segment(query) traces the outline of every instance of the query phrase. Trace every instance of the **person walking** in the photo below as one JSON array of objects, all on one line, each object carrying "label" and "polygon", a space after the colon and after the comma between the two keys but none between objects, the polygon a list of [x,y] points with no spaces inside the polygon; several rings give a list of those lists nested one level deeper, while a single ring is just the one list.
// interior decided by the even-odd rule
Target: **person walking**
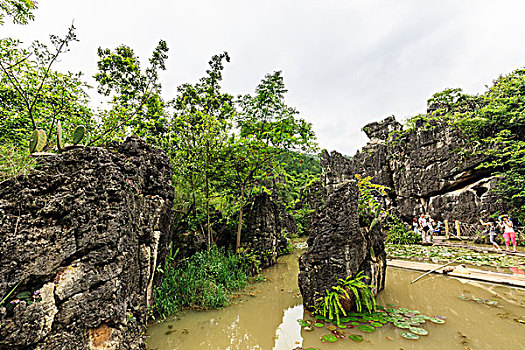
[{"label": "person walking", "polygon": [[503,215],[502,218],[503,229],[504,229],[503,235],[505,242],[506,247],[506,251],[509,251],[509,241],[512,241],[513,248],[513,252],[517,252],[516,232],[515,232],[512,221],[511,220],[508,215]]},{"label": "person walking", "polygon": [[497,243],[495,241],[495,237],[497,236],[496,229],[496,225],[495,220],[491,217],[489,217],[488,222],[484,222],[482,221],[484,220],[480,219],[481,224],[485,226],[488,226],[489,232],[489,238],[490,242],[496,249],[501,251],[501,249]]}]

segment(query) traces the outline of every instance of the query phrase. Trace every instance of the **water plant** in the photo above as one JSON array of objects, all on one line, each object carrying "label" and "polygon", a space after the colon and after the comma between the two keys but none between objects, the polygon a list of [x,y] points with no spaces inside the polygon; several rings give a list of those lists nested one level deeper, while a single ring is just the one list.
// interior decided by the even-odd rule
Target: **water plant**
[{"label": "water plant", "polygon": [[72,142],[74,145],[78,145],[82,140],[84,137],[86,133],[86,129],[85,126],[81,125],[74,130],[72,141]]}]

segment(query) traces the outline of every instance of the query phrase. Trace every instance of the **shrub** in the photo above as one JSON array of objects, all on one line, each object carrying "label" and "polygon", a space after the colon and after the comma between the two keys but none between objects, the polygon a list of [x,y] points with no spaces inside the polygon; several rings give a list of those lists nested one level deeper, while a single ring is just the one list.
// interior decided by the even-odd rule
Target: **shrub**
[{"label": "shrub", "polygon": [[386,242],[394,244],[413,244],[418,243],[421,239],[420,235],[416,233],[412,230],[407,227],[407,225],[394,215],[390,215],[390,221],[387,227],[387,233]]}]

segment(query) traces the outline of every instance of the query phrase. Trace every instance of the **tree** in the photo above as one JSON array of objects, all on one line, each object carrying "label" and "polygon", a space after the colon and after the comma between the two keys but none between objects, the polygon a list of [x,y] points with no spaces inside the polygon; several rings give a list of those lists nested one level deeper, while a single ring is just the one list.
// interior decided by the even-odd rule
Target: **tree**
[{"label": "tree", "polygon": [[166,70],[165,63],[167,56],[168,48],[165,41],[161,40],[154,50],[152,56],[149,60],[149,65],[143,73],[141,69],[139,59],[135,55],[132,49],[124,45],[117,47],[113,52],[109,49],[98,48],[98,72],[94,77],[99,84],[98,92],[105,96],[111,97],[111,109],[100,112],[101,124],[97,136],[91,140],[90,144],[102,143],[109,140],[121,138],[131,133],[136,133],[153,143],[163,143],[162,139],[167,133],[167,120],[163,111],[164,104],[160,96],[161,88],[158,75],[160,70]]},{"label": "tree", "polygon": [[27,24],[29,20],[33,20],[34,16],[32,11],[37,8],[37,2],[33,0],[0,0],[0,25],[4,25],[4,18],[6,15],[12,17],[13,23],[18,24]]},{"label": "tree", "polygon": [[298,113],[296,109],[285,105],[284,95],[287,91],[280,71],[267,75],[257,87],[254,96],[248,95],[240,97],[239,102],[240,109],[236,121],[236,126],[239,131],[238,136],[232,146],[232,153],[231,165],[238,192],[239,213],[236,240],[236,250],[240,248],[243,214],[243,208],[248,195],[267,177],[275,175],[276,159],[281,153],[291,150],[312,151],[316,149],[315,136],[309,123],[302,119],[296,117]]},{"label": "tree", "polygon": [[63,38],[53,35],[49,36],[54,47],[50,50],[46,44],[35,41],[28,48],[22,47],[22,43],[18,40],[9,38],[0,40],[0,106],[0,139],[20,145],[25,145],[31,131],[37,128],[47,129],[48,139],[52,134],[53,129],[58,121],[62,121],[66,127],[82,124],[90,127],[93,123],[91,110],[87,107],[88,96],[84,90],[88,87],[81,79],[81,73],[61,73],[53,70],[53,66],[60,56],[69,50],[69,46],[76,38],[73,25]]},{"label": "tree", "polygon": [[[206,232],[209,250],[213,241],[210,218],[210,201],[214,191],[214,182],[219,181],[217,174],[220,167],[220,156],[228,140],[231,128],[231,119],[234,113],[232,96],[221,91],[220,83],[222,79],[223,61],[229,62],[229,55],[225,52],[222,54],[213,56],[209,63],[210,69],[206,70],[207,75],[196,84],[184,84],[178,88],[179,94],[171,103],[175,110],[172,125],[172,132],[170,140],[169,151],[179,177],[179,186],[183,188],[185,183],[189,184],[186,198],[191,198],[190,210],[193,215],[193,224],[200,227],[204,234],[199,213],[204,210],[206,221]],[[199,205],[197,198],[200,192],[204,192],[204,209]]]}]

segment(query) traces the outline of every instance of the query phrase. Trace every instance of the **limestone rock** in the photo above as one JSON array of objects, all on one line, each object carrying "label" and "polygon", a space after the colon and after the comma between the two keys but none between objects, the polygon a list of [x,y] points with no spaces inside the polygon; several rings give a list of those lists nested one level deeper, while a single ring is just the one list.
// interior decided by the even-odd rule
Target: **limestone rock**
[{"label": "limestone rock", "polygon": [[[376,293],[384,288],[384,281],[386,269],[386,255],[384,251],[383,237],[377,229],[370,232],[365,228],[360,228],[357,211],[358,197],[357,185],[355,179],[338,183],[328,195],[320,216],[309,236],[307,251],[301,256],[299,264],[300,270],[298,281],[305,307],[313,308],[317,299],[333,286],[337,285],[338,278],[344,279],[349,276],[354,276],[361,271],[371,279],[367,282],[373,286]],[[348,307],[352,307],[351,302]]]},{"label": "limestone rock", "polygon": [[171,185],[172,170],[168,159],[162,152],[150,147],[141,139],[132,136],[124,142],[106,149],[92,147],[72,149],[60,155],[46,157],[32,174],[9,179],[0,184],[0,295],[4,296],[19,283],[13,296],[20,292],[40,292],[41,300],[30,304],[31,297],[18,303],[12,310],[0,305],[0,349],[144,349],[143,333],[146,325],[147,302],[151,301],[157,265],[164,260],[170,238],[169,231],[173,195]]},{"label": "limestone rock", "polygon": [[278,256],[281,256],[287,244],[287,237],[297,234],[297,228],[293,217],[285,211],[284,205],[280,204],[269,195],[263,192],[255,198],[252,204],[246,208],[245,225],[241,240],[241,245],[248,247],[256,254],[261,262],[261,267],[264,268],[275,264]]}]

